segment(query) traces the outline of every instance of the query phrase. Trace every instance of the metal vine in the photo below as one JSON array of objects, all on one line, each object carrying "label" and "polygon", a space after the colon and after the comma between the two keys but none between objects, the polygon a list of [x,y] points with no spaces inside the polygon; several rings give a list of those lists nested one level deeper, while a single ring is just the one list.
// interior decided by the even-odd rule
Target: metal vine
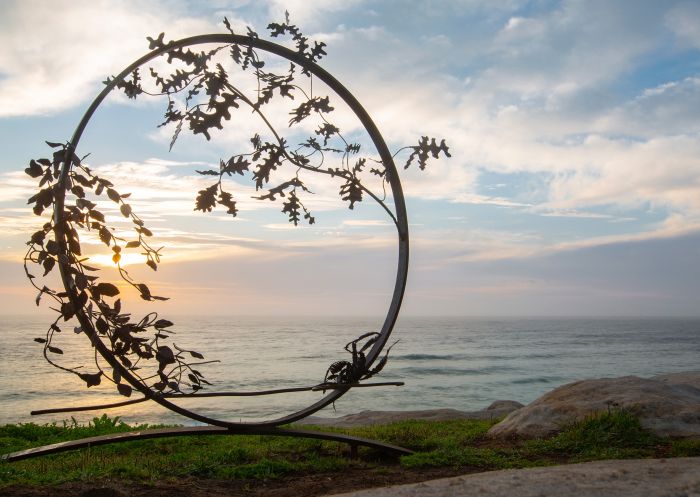
[{"label": "metal vine", "polygon": [[[161,126],[174,126],[170,149],[174,147],[184,128],[209,140],[214,129],[221,129],[245,108],[259,117],[271,139],[265,141],[258,132],[249,138],[249,149],[219,160],[219,168],[195,171],[200,175],[213,177],[213,183],[197,193],[194,209],[208,213],[219,206],[234,218],[238,212],[237,201],[226,180],[234,176],[249,176],[259,193],[255,199],[281,202],[281,211],[293,225],[315,223],[315,216],[303,202],[312,193],[304,182],[304,174],[323,174],[339,180],[338,195],[352,209],[367,196],[376,201],[398,227],[396,215],[386,203],[386,189],[390,174],[383,161],[363,154],[361,145],[347,140],[331,118],[334,108],[329,97],[313,94],[313,75],[306,66],[291,62],[286,72],[272,73],[252,43],[226,43],[207,51],[193,51],[165,41],[164,34],[148,39],[150,51],[161,51],[173,71],[163,75],[151,67],[146,75],[138,66],[126,77],[105,80],[133,99],[146,95],[166,97],[167,105]],[[43,345],[43,355],[51,365],[78,376],[89,387],[110,380],[120,394],[128,397],[133,393],[129,382],[124,382],[116,366],[109,373],[96,357],[92,368],[68,367],[59,362],[63,352],[54,341],[77,312],[88,319],[90,325],[74,327],[73,332],[87,334],[91,341],[103,340],[112,356],[148,390],[165,398],[198,391],[210,384],[198,368],[207,363],[201,353],[177,347],[172,341],[172,322],[152,312],[137,320],[122,309],[119,284],[99,280],[98,271],[81,252],[80,235],[90,233],[110,249],[123,284],[134,288],[146,302],[168,299],[154,294],[146,284],[135,280],[120,262],[123,252],[137,250],[145,256],[147,265],[155,272],[161,259],[161,249],[151,244],[153,234],[129,204],[129,193],[120,193],[112,182],[93,171],[75,151],[74,144],[47,142],[54,152],[47,157],[30,161],[25,173],[39,181],[39,191],[28,200],[37,216],[54,207],[53,217],[31,236],[24,260],[25,274],[38,292],[35,303],[48,299],[57,315],[43,336],[34,339]],[[349,383],[373,376],[383,367],[387,357],[373,370],[363,363],[366,348],[377,339],[374,332],[348,343],[354,361],[331,364],[324,382]],[[289,99],[299,103],[289,115],[290,129],[312,118],[317,122],[314,133],[292,147],[266,116],[267,105],[276,99]],[[314,63],[326,55],[324,43],[312,42],[287,18],[285,22],[268,24],[270,37],[290,37],[299,57]],[[416,145],[402,148],[395,153],[408,152],[404,169],[415,163],[423,170],[429,159],[451,155],[445,142],[423,136]],[[105,197],[116,204],[122,216],[133,224],[131,236],[118,235],[93,200]],[[67,271],[71,287],[57,291],[39,282],[58,265]],[[238,78],[247,73],[254,78],[255,90],[247,96],[218,59],[224,57],[235,66]],[[381,179],[381,195],[367,187],[366,176]],[[248,27],[247,40],[258,40],[258,34]],[[143,80],[147,79],[158,91],[148,91]],[[228,20],[223,20],[227,30],[235,36]],[[66,198],[57,203],[59,193]]]}]

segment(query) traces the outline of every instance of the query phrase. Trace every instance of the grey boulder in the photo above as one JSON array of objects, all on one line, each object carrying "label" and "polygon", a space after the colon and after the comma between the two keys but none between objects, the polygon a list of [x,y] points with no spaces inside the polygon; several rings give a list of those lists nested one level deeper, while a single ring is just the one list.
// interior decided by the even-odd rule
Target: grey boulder
[{"label": "grey boulder", "polygon": [[639,418],[642,426],[658,436],[683,437],[700,437],[700,371],[685,373],[677,373],[648,378],[629,376],[617,378],[589,379],[566,384],[544,395],[530,404],[512,413],[489,430],[489,435],[495,437],[546,437],[558,432],[565,426],[595,414],[616,408],[631,409]]}]

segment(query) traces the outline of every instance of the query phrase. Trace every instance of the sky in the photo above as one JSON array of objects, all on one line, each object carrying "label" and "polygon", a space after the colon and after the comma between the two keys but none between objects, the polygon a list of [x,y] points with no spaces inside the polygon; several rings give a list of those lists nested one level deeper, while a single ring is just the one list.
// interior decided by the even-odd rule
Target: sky
[{"label": "sky", "polygon": [[[698,316],[700,302],[700,3],[689,1],[545,1],[369,1],[357,0],[105,1],[3,0],[0,22],[0,240],[0,313],[50,312],[34,305],[34,292],[23,274],[21,263],[29,236],[43,223],[25,202],[37,186],[23,171],[30,160],[51,153],[43,140],[65,142],[107,77],[114,75],[149,50],[146,37],[165,32],[165,40],[225,31],[224,16],[239,33],[250,25],[264,38],[269,21],[283,21],[285,9],[305,34],[328,45],[320,64],[346,86],[369,112],[392,150],[415,144],[422,134],[446,139],[453,157],[432,162],[424,172],[414,167],[401,171],[411,231],[411,265],[403,313],[409,315]],[[154,245],[163,247],[163,261],[155,274],[131,254],[129,270],[157,294],[172,297],[158,311],[183,314],[260,314],[381,315],[388,308],[396,263],[396,233],[388,218],[369,199],[350,211],[327,182],[311,178],[316,225],[293,227],[276,204],[248,199],[254,194],[249,177],[232,183],[242,199],[238,217],[193,211],[194,197],[207,182],[194,171],[212,167],[244,146],[252,124],[232,120],[208,142],[200,136],[182,136],[169,152],[172,129],[158,127],[166,104],[156,98],[131,100],[115,93],[100,107],[77,150],[90,166],[131,196],[131,204],[154,232]],[[113,266],[93,238],[84,237],[85,248],[107,281],[117,281]],[[339,104],[335,115],[344,130],[361,141],[361,128]],[[284,129],[289,109],[273,106]],[[130,310],[151,309],[131,294]],[[118,212],[107,211],[118,224]]]}]

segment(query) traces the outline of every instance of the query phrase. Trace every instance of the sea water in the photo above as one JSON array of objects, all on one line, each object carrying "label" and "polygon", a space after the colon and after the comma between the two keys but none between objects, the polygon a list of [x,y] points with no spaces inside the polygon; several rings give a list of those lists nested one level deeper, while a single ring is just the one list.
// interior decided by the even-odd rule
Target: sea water
[{"label": "sea water", "polygon": [[[630,375],[647,376],[663,373],[700,369],[700,318],[417,318],[400,317],[389,343],[398,340],[383,371],[369,381],[403,381],[405,386],[354,389],[316,415],[335,416],[366,410],[410,410],[448,407],[463,410],[478,410],[501,398],[527,403],[555,387],[579,379]],[[347,342],[381,327],[382,318],[306,318],[200,317],[174,317],[174,344],[203,353],[206,360],[220,361],[197,367],[213,385],[207,391],[249,391],[314,385],[322,381],[331,362],[352,359],[342,348]],[[102,411],[30,416],[31,410],[58,407],[91,405],[126,400],[114,392],[114,385],[107,382],[89,389],[75,376],[52,367],[42,358],[42,346],[32,340],[45,334],[50,318],[35,316],[5,316],[0,319],[0,423],[39,422],[85,422],[105,412],[131,423],[196,424],[151,402]],[[181,401],[182,405],[200,413],[233,421],[250,421],[276,418],[310,406],[323,396],[317,391],[258,397],[222,397]],[[95,355],[84,335],[75,334],[69,326],[53,343],[64,350],[64,355],[49,354],[61,364],[73,367],[82,365],[86,372],[95,370],[90,359]]]}]

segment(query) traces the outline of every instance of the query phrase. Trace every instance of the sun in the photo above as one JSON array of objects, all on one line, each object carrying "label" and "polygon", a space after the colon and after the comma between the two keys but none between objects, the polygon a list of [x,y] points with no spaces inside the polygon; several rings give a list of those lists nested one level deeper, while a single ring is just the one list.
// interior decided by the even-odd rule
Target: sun
[{"label": "sun", "polygon": [[[122,252],[119,263],[123,267],[138,264],[145,264],[146,260],[146,256],[139,253],[126,253]],[[105,267],[116,267],[116,263],[112,260],[113,254],[97,254],[90,257],[90,261],[95,264]]]}]

